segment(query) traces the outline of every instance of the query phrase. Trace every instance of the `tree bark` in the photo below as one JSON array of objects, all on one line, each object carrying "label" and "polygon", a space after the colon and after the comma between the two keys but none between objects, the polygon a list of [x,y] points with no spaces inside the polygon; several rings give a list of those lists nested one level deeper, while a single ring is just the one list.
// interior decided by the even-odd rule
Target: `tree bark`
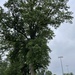
[{"label": "tree bark", "polygon": [[29,64],[30,74],[32,75],[36,75],[35,72],[33,64]]}]

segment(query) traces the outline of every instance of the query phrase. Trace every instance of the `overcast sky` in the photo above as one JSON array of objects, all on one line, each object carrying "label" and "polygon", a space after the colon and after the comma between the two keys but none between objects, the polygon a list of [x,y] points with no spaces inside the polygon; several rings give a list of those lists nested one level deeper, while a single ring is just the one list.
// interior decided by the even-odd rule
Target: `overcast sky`
[{"label": "overcast sky", "polygon": [[[73,24],[68,24],[70,23],[66,24],[65,23],[61,25],[58,29],[54,31],[56,36],[55,37],[52,41],[50,41],[49,45],[52,51],[50,55],[51,57],[51,63],[49,67],[49,71],[50,70],[54,73],[52,74],[62,75],[61,65],[60,61],[58,57],[61,56],[63,56],[62,60],[63,66],[64,73],[65,72],[69,72],[67,71],[72,72],[75,74],[75,17],[73,20]],[[69,0],[69,3],[70,9],[73,13],[73,18],[75,15],[75,0]],[[8,0],[0,0],[0,6],[2,6],[2,4],[6,1]],[[68,71],[66,66],[66,65],[68,65]]]},{"label": "overcast sky", "polygon": [[[63,66],[63,68],[64,72],[68,72],[69,69],[69,72],[73,72],[75,75],[75,18],[73,20],[73,24],[68,24],[70,23],[66,24],[62,24],[56,31],[55,29],[55,35],[56,35],[54,39],[51,41],[49,45],[52,50],[52,51],[51,55],[50,55],[52,59],[51,58],[51,63],[49,67],[50,70],[54,73],[58,75],[61,75],[62,74],[61,65],[60,61],[58,57],[61,56],[63,56],[62,60]],[[73,13],[73,17],[75,17],[75,4],[75,0],[69,0],[69,3],[70,9]],[[68,65],[68,71],[66,66],[66,65]]]}]

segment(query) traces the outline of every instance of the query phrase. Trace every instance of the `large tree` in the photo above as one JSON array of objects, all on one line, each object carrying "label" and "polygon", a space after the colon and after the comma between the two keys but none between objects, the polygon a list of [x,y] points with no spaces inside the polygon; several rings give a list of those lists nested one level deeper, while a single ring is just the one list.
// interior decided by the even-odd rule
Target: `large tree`
[{"label": "large tree", "polygon": [[9,0],[3,5],[8,9],[4,10],[1,7],[0,10],[0,16],[1,14],[0,21],[0,34],[1,38],[0,38],[3,44],[1,46],[1,51],[8,51],[8,56],[10,60],[11,63],[15,63],[17,61],[21,62],[19,63],[27,64],[29,67],[31,75],[35,75],[37,69],[44,68],[46,68],[48,65],[50,60],[49,59],[49,52],[51,51],[49,47],[47,46],[48,40],[51,40],[53,38],[54,34],[52,30],[51,31],[51,27],[57,28],[62,24],[60,23],[67,22],[71,22],[72,17],[71,14],[72,14],[69,10],[68,12],[69,7],[67,5],[68,0]]}]

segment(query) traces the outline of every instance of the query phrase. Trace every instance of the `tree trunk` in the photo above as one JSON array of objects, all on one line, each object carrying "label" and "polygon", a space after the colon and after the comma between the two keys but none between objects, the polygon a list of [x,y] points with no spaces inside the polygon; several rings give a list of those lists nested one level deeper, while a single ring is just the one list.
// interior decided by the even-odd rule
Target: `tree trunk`
[{"label": "tree trunk", "polygon": [[29,65],[30,73],[31,75],[35,75],[35,72],[33,64],[31,64]]}]

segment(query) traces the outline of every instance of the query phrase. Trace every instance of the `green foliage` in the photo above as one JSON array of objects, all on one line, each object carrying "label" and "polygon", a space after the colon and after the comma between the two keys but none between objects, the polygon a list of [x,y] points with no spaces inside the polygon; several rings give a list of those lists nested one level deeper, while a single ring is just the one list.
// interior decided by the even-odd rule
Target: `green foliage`
[{"label": "green foliage", "polygon": [[[39,64],[37,63],[42,64],[43,67],[47,67],[45,66],[48,65],[49,59],[48,61],[49,57],[48,53],[50,50],[46,44],[47,41],[43,39],[39,38],[36,38],[36,39],[29,41],[28,45],[27,43],[27,48],[30,50],[27,54],[27,62],[30,63],[32,62],[34,65],[35,63]],[[38,61],[39,59],[40,61]],[[34,57],[35,57],[35,58],[34,59]],[[41,60],[41,59],[42,59],[43,60]]]},{"label": "green foliage", "polygon": [[[8,0],[4,5],[7,9],[6,11],[1,8],[0,9],[0,16],[1,14],[0,21],[0,36],[1,48],[0,52],[8,52],[8,58],[11,64],[15,64],[13,69],[12,65],[10,65],[10,66],[8,71],[13,70],[10,72],[14,72],[14,73],[16,65],[15,62],[19,62],[17,66],[19,66],[25,63],[28,65],[32,63],[36,72],[37,69],[43,68],[47,68],[48,65],[50,61],[49,54],[49,52],[51,52],[50,48],[47,46],[48,40],[49,40],[53,39],[54,35],[54,33],[51,29],[51,27],[57,28],[62,24],[60,23],[66,22],[70,22],[71,24],[71,19],[74,18],[70,15],[72,15],[72,12],[68,11],[69,7],[67,6],[67,2],[68,0],[36,0]],[[17,71],[19,69],[17,68],[16,68]],[[38,66],[39,65],[41,66]]]},{"label": "green foliage", "polygon": [[45,74],[45,70],[43,69],[42,69],[38,71],[37,74],[38,75],[44,75]]},{"label": "green foliage", "polygon": [[8,64],[6,60],[5,61],[3,60],[2,59],[0,55],[0,75],[5,75],[5,70],[6,72],[7,66]]},{"label": "green foliage", "polygon": [[52,72],[48,70],[47,71],[43,69],[42,69],[38,71],[37,75],[52,75]]},{"label": "green foliage", "polygon": [[50,71],[46,71],[46,75],[52,75],[52,72]]},{"label": "green foliage", "polygon": [[11,64],[7,67],[7,68],[5,72],[5,75],[21,75],[21,73],[20,66],[18,62],[16,62]]},{"label": "green foliage", "polygon": [[64,75],[75,75],[71,72],[69,73],[64,73]]}]

